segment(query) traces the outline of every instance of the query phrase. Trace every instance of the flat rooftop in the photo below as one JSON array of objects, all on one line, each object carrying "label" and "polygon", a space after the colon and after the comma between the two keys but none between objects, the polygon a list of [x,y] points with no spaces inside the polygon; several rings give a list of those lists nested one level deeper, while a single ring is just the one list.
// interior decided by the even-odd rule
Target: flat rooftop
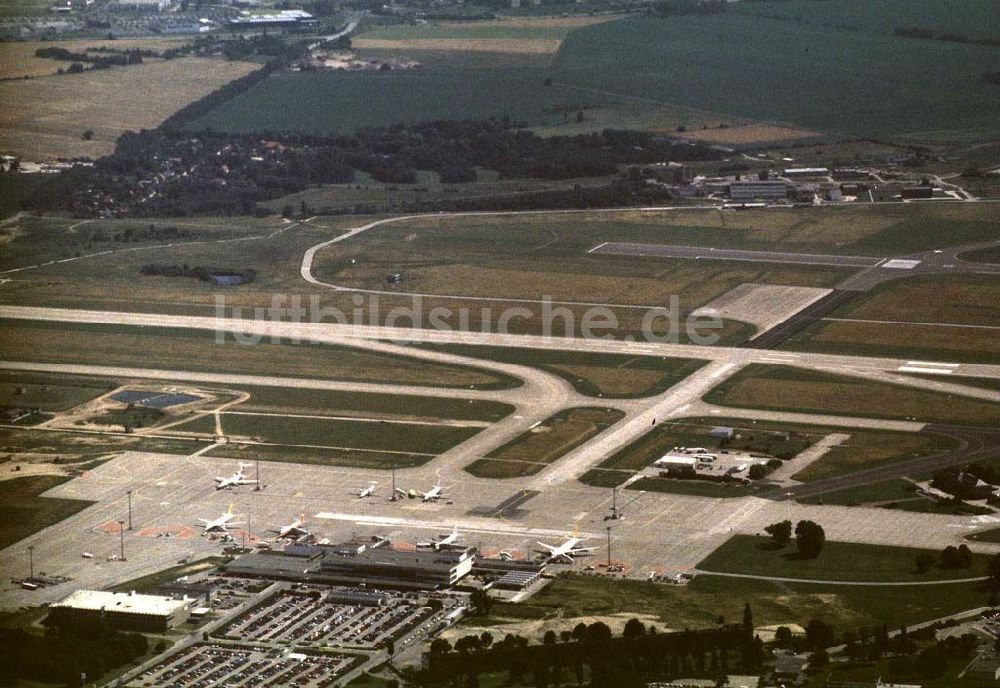
[{"label": "flat rooftop", "polygon": [[79,590],[72,593],[61,601],[51,604],[52,608],[69,608],[83,610],[98,611],[102,610],[118,612],[148,615],[167,616],[186,605],[187,601],[162,596],[87,590]]}]

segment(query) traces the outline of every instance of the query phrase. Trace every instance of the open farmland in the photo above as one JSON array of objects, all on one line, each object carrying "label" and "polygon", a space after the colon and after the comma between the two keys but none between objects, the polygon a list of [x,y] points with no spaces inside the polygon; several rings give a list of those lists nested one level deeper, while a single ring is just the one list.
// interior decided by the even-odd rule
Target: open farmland
[{"label": "open farmland", "polygon": [[980,81],[982,73],[996,69],[994,47],[917,40],[786,22],[730,12],[724,15],[671,17],[667,19],[634,17],[576,30],[565,39],[550,72],[556,82],[649,98],[765,121],[790,123],[816,131],[863,136],[893,136],[919,140],[977,140],[993,137],[1000,131],[992,114],[1000,105],[1000,89]]},{"label": "open farmland", "polygon": [[66,481],[64,477],[40,475],[0,481],[0,548],[5,548],[35,532],[65,519],[92,504],[88,501],[64,499],[41,498],[42,493]]},{"label": "open farmland", "polygon": [[826,0],[822,3],[811,0],[764,0],[757,2],[740,4],[736,9],[744,13],[769,16],[826,28],[839,28],[848,27],[873,33],[890,34],[898,27],[916,27],[932,29],[938,32],[963,35],[973,38],[997,38],[997,5],[991,0],[880,0],[874,3],[863,0]]},{"label": "open farmland", "polygon": [[805,370],[780,365],[750,364],[705,395],[705,400],[724,406],[822,413],[836,415],[866,416],[969,425],[995,426],[1000,424],[1000,404],[941,393]]},{"label": "open farmland", "polygon": [[[200,58],[184,58],[176,60],[86,72],[81,74],[40,77],[33,79],[0,82],[0,99],[5,105],[0,116],[0,147],[6,154],[15,154],[29,160],[48,160],[77,157],[95,157],[112,152],[115,140],[126,131],[152,128],[186,104],[255,69],[255,64]],[[85,141],[82,137],[85,130],[93,130],[93,140]]]},{"label": "open farmland", "polygon": [[[90,52],[94,48],[109,48],[118,51],[142,49],[159,51],[184,44],[187,39],[179,38],[155,38],[100,40],[83,39],[79,40],[44,41],[12,41],[0,42],[0,78],[9,79],[55,75],[60,68],[66,69],[70,63],[64,61],[37,57],[34,53],[40,48],[62,48],[75,52]],[[148,58],[144,61],[155,62],[155,58]]]}]

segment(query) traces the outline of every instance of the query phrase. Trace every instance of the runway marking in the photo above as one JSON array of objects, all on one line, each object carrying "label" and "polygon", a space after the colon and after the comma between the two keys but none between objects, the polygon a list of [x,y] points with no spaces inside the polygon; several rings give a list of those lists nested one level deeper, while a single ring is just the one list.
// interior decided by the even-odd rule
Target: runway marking
[{"label": "runway marking", "polygon": [[950,375],[955,372],[953,369],[907,366],[902,366],[898,368],[898,372],[934,374],[945,375]]},{"label": "runway marking", "polygon": [[898,259],[890,259],[878,266],[882,268],[899,269],[904,269],[909,270],[914,268],[919,265],[922,261],[918,260]]},{"label": "runway marking", "polygon": [[962,364],[950,363],[931,362],[917,361],[907,361],[905,365],[912,366],[929,366],[938,367],[957,368]]}]

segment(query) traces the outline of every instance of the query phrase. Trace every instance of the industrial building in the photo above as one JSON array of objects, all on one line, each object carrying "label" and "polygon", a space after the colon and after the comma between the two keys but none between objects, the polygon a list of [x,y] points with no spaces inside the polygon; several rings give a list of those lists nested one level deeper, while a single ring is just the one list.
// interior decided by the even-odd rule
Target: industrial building
[{"label": "industrial building", "polygon": [[245,555],[224,566],[224,572],[234,575],[260,578],[322,583],[350,584],[378,588],[432,589],[450,587],[471,572],[475,558],[475,549],[469,548],[434,551],[430,550],[406,551],[352,544],[351,546],[337,545],[304,545],[290,546],[282,552],[258,552]]},{"label": "industrial building", "polygon": [[83,590],[77,590],[61,601],[50,605],[50,620],[55,623],[102,619],[116,629],[149,632],[163,632],[186,621],[188,617],[190,600],[144,594]]},{"label": "industrial building", "polygon": [[236,30],[247,29],[302,29],[312,27],[318,24],[317,20],[308,12],[297,9],[293,9],[265,14],[249,14],[230,20],[229,27]]},{"label": "industrial building", "polygon": [[729,187],[730,198],[733,202],[746,203],[757,201],[787,201],[789,187],[787,182],[779,180],[767,180],[763,181],[749,180],[747,181],[733,181]]}]

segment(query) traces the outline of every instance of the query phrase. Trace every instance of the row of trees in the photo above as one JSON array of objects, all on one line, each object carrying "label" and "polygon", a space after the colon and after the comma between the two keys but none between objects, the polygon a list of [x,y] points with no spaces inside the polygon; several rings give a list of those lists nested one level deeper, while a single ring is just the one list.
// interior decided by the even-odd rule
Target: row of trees
[{"label": "row of trees", "polygon": [[149,651],[148,640],[144,635],[114,631],[101,621],[88,622],[80,621],[66,626],[50,626],[44,637],[20,629],[0,628],[0,685],[10,685],[19,680],[34,681],[62,685],[80,685],[80,674],[86,674],[88,681],[96,681],[107,672],[143,656]]},{"label": "row of trees", "polygon": [[529,681],[540,688],[559,686],[571,680],[582,683],[587,676],[593,688],[642,686],[647,678],[686,674],[715,675],[733,670],[758,671],[764,657],[763,641],[753,635],[753,617],[748,604],[745,608],[743,622],[710,630],[661,633],[636,619],[630,619],[618,638],[605,623],[579,624],[571,631],[546,633],[541,644],[532,646],[524,637],[509,634],[497,642],[489,632],[459,638],[453,646],[443,639],[433,640],[428,658],[428,671],[423,678],[432,681],[450,680],[454,686],[477,687],[480,674],[507,670],[509,682],[513,684]]}]

